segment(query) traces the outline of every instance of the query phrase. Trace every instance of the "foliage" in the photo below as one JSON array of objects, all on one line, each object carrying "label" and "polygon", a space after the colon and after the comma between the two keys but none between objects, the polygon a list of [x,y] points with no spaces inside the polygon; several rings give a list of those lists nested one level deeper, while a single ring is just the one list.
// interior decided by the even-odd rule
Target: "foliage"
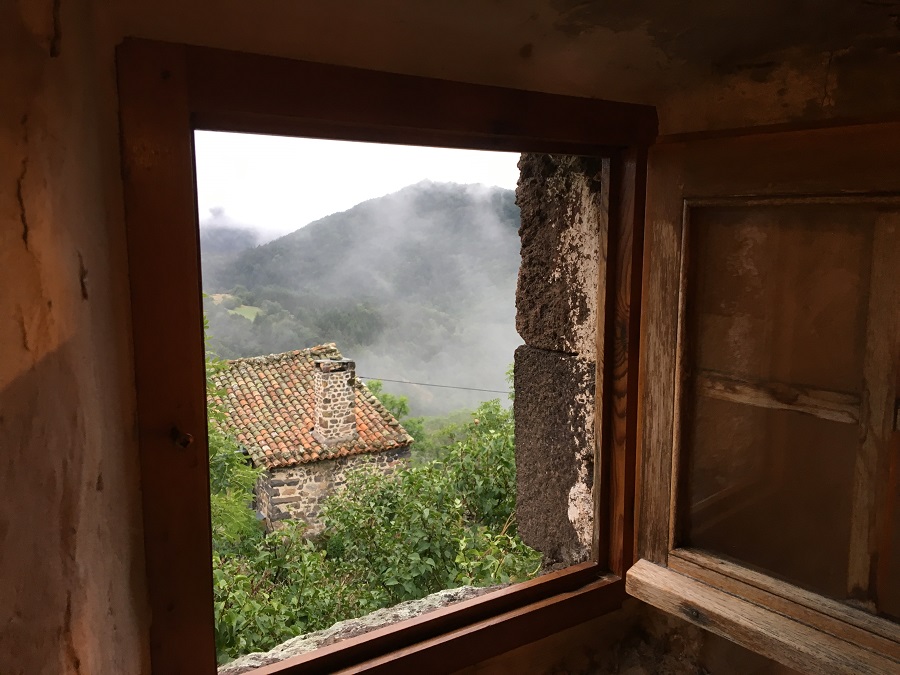
[{"label": "foliage", "polygon": [[[259,472],[251,466],[235,441],[225,431],[223,426],[224,412],[221,406],[211,401],[208,404],[208,437],[210,484],[211,529],[214,548],[219,549],[233,548],[261,532],[253,510],[249,508],[253,500],[253,488]],[[225,368],[225,363],[207,348],[206,357],[206,380],[208,398],[222,393],[216,389],[214,379],[216,374]]]},{"label": "foliage", "polygon": [[[531,578],[540,566],[540,555],[520,541],[515,528],[515,474],[512,413],[495,400],[480,406],[469,423],[453,426],[453,442],[441,450],[441,459],[401,469],[390,476],[364,467],[349,473],[346,489],[329,497],[324,506],[325,533],[315,542],[304,536],[304,524],[287,522],[279,531],[265,535],[251,507],[258,471],[251,467],[235,441],[224,430],[224,411],[214,401],[209,404],[209,450],[213,553],[214,601],[217,655],[220,663],[250,651],[268,650],[291,637],[331,626],[336,622],[444,589],[464,585],[490,585]],[[411,430],[427,438],[421,418],[408,418],[408,399],[384,392],[380,382],[372,381],[368,388]],[[214,379],[226,364],[208,350],[206,361],[207,389],[211,401],[219,394]]]},{"label": "foliage", "polygon": [[365,384],[369,390],[387,409],[396,418],[400,420],[409,415],[409,402],[408,397],[391,394],[383,390],[383,383],[379,380],[370,380]]},{"label": "foliage", "polygon": [[515,480],[512,415],[495,400],[481,406],[459,442],[449,448],[443,460],[401,470],[392,477],[372,471],[357,471],[348,478],[347,489],[329,498],[324,512],[328,536],[327,549],[351,575],[368,575],[371,588],[387,604],[420,597],[441,589],[469,584],[486,585],[526,579],[535,573],[541,558],[516,537],[514,520]]},{"label": "foliage", "polygon": [[411,447],[413,465],[423,465],[443,457],[447,448],[452,447],[462,436],[466,421],[471,417],[471,412],[461,410],[447,415],[423,417],[409,417],[409,400],[407,396],[397,395],[384,391],[383,384],[380,380],[368,380],[367,387],[398,420],[414,440]]},{"label": "foliage", "polygon": [[523,544],[515,532],[515,478],[512,415],[495,400],[482,405],[460,432],[460,439],[445,451],[443,460],[401,469],[389,476],[364,467],[349,473],[346,489],[328,498],[324,507],[325,533],[315,542],[304,537],[302,524],[292,523],[268,536],[250,535],[238,545],[229,540],[217,545],[213,559],[217,646],[220,662],[252,650],[266,650],[293,636],[329,626],[336,622],[443,589],[464,585],[490,585],[528,579],[540,568],[540,554]]},{"label": "foliage", "polygon": [[217,655],[220,663],[249,652],[267,650],[294,636],[329,627],[338,621],[362,615],[380,606],[372,598],[365,584],[365,578],[356,579],[343,576],[328,559],[328,553],[305,537],[302,524],[288,522],[285,528],[265,537],[258,537],[238,555],[216,551],[213,556],[214,598]]}]

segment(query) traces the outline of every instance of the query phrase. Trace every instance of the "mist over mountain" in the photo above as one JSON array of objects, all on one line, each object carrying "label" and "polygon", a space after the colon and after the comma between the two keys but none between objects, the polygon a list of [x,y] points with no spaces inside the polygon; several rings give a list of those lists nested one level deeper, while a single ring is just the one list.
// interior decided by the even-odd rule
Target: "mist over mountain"
[{"label": "mist over mountain", "polygon": [[227,277],[228,267],[238,254],[257,246],[261,241],[259,233],[251,227],[236,222],[227,216],[222,209],[214,209],[200,224],[200,242],[202,254],[202,267],[204,286],[207,286],[207,280],[215,279],[221,276]]},{"label": "mist over mountain", "polygon": [[[359,376],[506,391],[505,371],[521,341],[515,330],[515,286],[519,260],[519,212],[512,189],[425,181],[326,217],[268,243],[250,247],[244,232],[229,230],[227,222],[201,229],[204,291],[211,295],[205,303],[215,350],[223,357],[249,356],[297,349],[335,341],[346,357],[355,359]],[[439,414],[504,395],[384,383],[387,391],[409,395],[413,414]]]}]

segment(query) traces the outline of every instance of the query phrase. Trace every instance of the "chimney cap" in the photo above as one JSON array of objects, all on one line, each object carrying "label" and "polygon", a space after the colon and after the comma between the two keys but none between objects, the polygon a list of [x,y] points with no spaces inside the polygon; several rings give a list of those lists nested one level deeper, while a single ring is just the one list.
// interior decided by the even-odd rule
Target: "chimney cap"
[{"label": "chimney cap", "polygon": [[342,372],[355,369],[355,362],[349,359],[343,358],[339,359],[320,359],[313,361],[318,369],[323,372]]}]

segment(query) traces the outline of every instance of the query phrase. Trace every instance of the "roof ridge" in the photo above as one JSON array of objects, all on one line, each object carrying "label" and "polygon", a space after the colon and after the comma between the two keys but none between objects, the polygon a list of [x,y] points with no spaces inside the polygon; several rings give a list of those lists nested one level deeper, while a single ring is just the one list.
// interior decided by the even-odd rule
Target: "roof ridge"
[{"label": "roof ridge", "polygon": [[251,363],[255,364],[262,363],[272,363],[301,356],[313,356],[319,353],[330,352],[339,359],[343,357],[335,342],[331,342],[312,347],[284,352],[265,355],[258,355],[246,357],[241,357],[227,360],[227,364]]},{"label": "roof ridge", "polygon": [[414,441],[399,421],[358,377],[351,384],[355,392],[356,436],[333,446],[324,445],[313,434],[316,419],[315,368],[314,362],[319,359],[343,359],[336,343],[326,343],[315,347],[274,354],[236,359],[229,362],[229,366],[213,376],[219,390],[210,397],[221,403],[226,415],[225,427],[248,452],[254,464],[267,469],[293,466],[319,460],[379,452],[408,445]]}]

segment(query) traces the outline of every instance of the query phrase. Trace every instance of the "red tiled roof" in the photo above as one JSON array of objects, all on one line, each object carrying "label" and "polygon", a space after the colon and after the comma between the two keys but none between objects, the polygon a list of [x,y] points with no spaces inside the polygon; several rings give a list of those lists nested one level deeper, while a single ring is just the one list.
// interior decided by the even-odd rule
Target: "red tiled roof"
[{"label": "red tiled roof", "polygon": [[413,440],[393,416],[360,380],[356,380],[356,418],[358,439],[333,445],[322,444],[311,434],[315,420],[314,361],[320,359],[341,359],[341,354],[334,343],[303,350],[228,361],[228,367],[213,378],[220,393],[212,398],[224,408],[226,427],[249,453],[255,465],[266,468],[287,467],[309,462],[357,454],[378,452],[409,445]]}]

